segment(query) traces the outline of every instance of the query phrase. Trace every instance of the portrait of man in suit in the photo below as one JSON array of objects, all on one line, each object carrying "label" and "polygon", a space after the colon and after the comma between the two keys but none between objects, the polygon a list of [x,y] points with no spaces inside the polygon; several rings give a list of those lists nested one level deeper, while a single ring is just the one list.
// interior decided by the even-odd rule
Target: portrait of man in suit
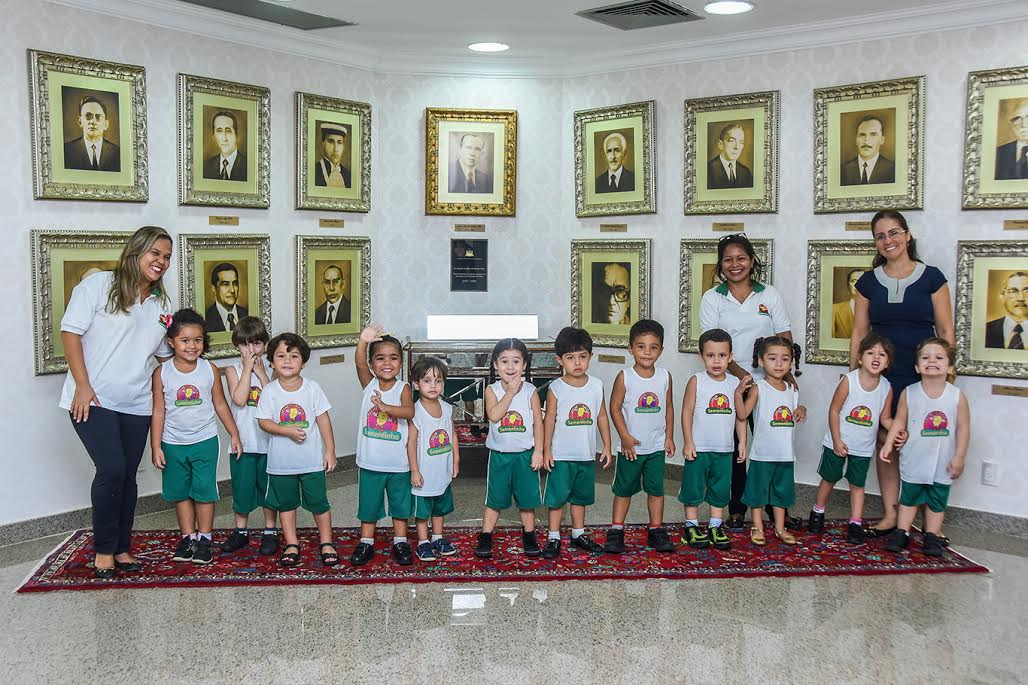
[{"label": "portrait of man in suit", "polygon": [[844,186],[891,183],[895,182],[895,163],[880,152],[886,138],[885,124],[882,118],[874,114],[864,115],[858,122],[856,129],[856,142],[857,156],[844,162],[841,168],[840,184]]},{"label": "portrait of man in suit", "polygon": [[619,262],[593,263],[592,272],[592,323],[625,325],[630,324],[631,279],[630,264]]},{"label": "portrait of man in suit", "polygon": [[238,137],[239,131],[236,113],[225,110],[216,111],[211,120],[211,130],[212,140],[220,152],[204,160],[203,168],[203,178],[212,180],[247,181],[247,163],[245,155],[238,149]]},{"label": "portrait of man in suit", "polygon": [[998,296],[1003,305],[1004,315],[987,322],[985,326],[985,348],[1024,350],[1028,348],[1028,297],[1028,272],[1018,271],[1004,279]]},{"label": "portrait of man in suit", "polygon": [[451,146],[456,141],[458,148],[457,159],[449,166],[448,187],[450,193],[493,193],[493,178],[490,172],[484,168],[479,167],[480,162],[487,158],[491,158],[488,144],[492,138],[492,134],[471,132],[473,133],[450,133]]},{"label": "portrait of man in suit", "polygon": [[1008,113],[1005,124],[1013,134],[1014,140],[997,147],[995,165],[995,180],[1028,179],[1028,97],[1014,102],[1012,106],[1004,107],[1009,101],[1000,100],[1000,110],[1007,109]]},{"label": "portrait of man in suit", "polygon": [[214,297],[214,302],[205,309],[205,318],[208,332],[224,332],[233,330],[240,319],[248,315],[248,309],[239,304],[240,284],[239,269],[230,262],[222,262],[217,264],[212,268],[210,278],[210,297]]},{"label": "portrait of man in suit", "polygon": [[854,316],[854,299],[857,281],[866,270],[861,268],[852,268],[840,267],[835,271],[845,271],[845,276],[848,296],[841,301],[832,304],[832,338],[849,339],[852,332]]},{"label": "portrait of man in suit", "polygon": [[315,325],[331,325],[351,322],[351,309],[350,300],[343,294],[348,292],[349,280],[343,268],[336,264],[331,263],[323,269],[320,281],[325,301],[315,309]]},{"label": "portrait of man in suit", "polygon": [[737,122],[731,122],[723,127],[720,131],[717,142],[718,155],[708,162],[707,175],[707,189],[753,188],[753,178],[752,171],[739,160],[745,145],[745,133],[741,124]]},{"label": "portrait of man in suit", "polygon": [[325,187],[349,188],[351,184],[351,172],[349,166],[349,159],[343,160],[347,148],[348,134],[347,128],[340,124],[325,122],[319,122],[319,129],[322,155],[315,164],[315,185]]},{"label": "portrait of man in suit", "polygon": [[120,172],[120,147],[106,138],[105,134],[110,126],[107,105],[95,95],[85,95],[79,100],[77,121],[82,135],[64,144],[64,167],[68,169],[94,171]]},{"label": "portrait of man in suit", "polygon": [[628,151],[628,142],[624,135],[618,132],[612,132],[604,137],[602,147],[602,156],[606,159],[607,169],[595,178],[595,193],[602,193],[627,192],[635,190],[634,173],[624,165],[626,155]]}]

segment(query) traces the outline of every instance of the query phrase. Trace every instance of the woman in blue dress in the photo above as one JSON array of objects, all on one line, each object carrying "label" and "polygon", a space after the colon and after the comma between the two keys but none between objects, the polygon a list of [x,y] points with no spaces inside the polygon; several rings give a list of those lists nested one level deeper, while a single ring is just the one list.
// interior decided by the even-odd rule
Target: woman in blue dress
[{"label": "woman in blue dress", "polygon": [[[884,210],[875,214],[870,224],[877,252],[872,263],[873,270],[867,272],[857,281],[854,299],[854,321],[850,345],[850,369],[856,368],[860,341],[871,329],[889,339],[895,347],[895,358],[890,360],[886,376],[892,385],[894,413],[902,389],[920,380],[914,369],[914,349],[921,340],[936,334],[953,344],[955,340],[950,291],[945,277],[938,268],[924,264],[917,255],[916,243],[902,214],[896,211]],[[893,458],[890,463],[875,460],[885,514],[877,526],[866,529],[870,537],[885,537],[895,528],[900,484],[898,459]]]}]

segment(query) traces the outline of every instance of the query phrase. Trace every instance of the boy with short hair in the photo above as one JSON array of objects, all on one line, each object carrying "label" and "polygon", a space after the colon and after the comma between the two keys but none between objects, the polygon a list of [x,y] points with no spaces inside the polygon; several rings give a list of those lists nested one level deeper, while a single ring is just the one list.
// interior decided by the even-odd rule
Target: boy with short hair
[{"label": "boy with short hair", "polygon": [[619,437],[621,446],[616,459],[613,486],[612,526],[608,529],[604,550],[609,553],[619,554],[627,551],[624,542],[624,524],[633,496],[641,490],[646,492],[649,517],[647,545],[658,552],[674,552],[676,548],[663,526],[665,457],[675,454],[672,379],[667,369],[655,365],[663,350],[664,329],[657,321],[643,318],[632,325],[629,335],[629,348],[635,364],[620,371],[615,378],[610,398],[611,418]]},{"label": "boy with short hair", "polygon": [[561,551],[560,528],[565,504],[570,503],[572,527],[571,545],[593,554],[603,554],[603,548],[585,534],[585,507],[595,502],[596,431],[598,427],[603,445],[599,459],[605,469],[611,462],[610,434],[603,391],[602,381],[587,374],[592,354],[592,339],[588,332],[581,328],[566,327],[556,336],[555,349],[558,362],[563,370],[563,376],[550,383],[545,409],[544,434],[544,463],[549,471],[542,502],[549,508],[549,533],[542,555],[546,559],[555,559]]}]

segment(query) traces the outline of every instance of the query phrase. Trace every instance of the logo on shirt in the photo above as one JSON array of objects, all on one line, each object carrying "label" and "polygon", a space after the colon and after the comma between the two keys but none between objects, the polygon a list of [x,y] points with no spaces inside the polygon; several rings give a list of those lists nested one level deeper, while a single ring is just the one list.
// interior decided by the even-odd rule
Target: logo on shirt
[{"label": "logo on shirt", "polygon": [[291,403],[284,406],[280,411],[280,416],[279,425],[284,426],[294,426],[305,429],[310,427],[303,409],[299,404]]},{"label": "logo on shirt", "polygon": [[427,451],[427,455],[434,456],[451,452],[453,448],[450,437],[445,429],[436,429],[431,435],[429,441],[429,447]]},{"label": "logo on shirt", "polygon": [[730,405],[729,397],[722,393],[715,393],[710,399],[707,407],[705,411],[706,414],[725,415],[732,414],[733,410]]},{"label": "logo on shirt", "polygon": [[950,432],[948,428],[948,420],[945,414],[940,411],[932,411],[925,417],[921,432],[921,436],[926,437],[942,437],[949,436]]},{"label": "logo on shirt", "polygon": [[637,405],[635,409],[635,413],[659,413],[661,410],[658,397],[655,393],[647,391],[640,395]]},{"label": "logo on shirt", "polygon": [[166,329],[169,328],[172,323],[173,317],[171,314],[166,313],[159,315],[158,323]]},{"label": "logo on shirt", "polygon": [[401,440],[401,435],[398,430],[398,419],[391,417],[388,413],[379,411],[373,407],[367,412],[366,423],[361,432],[366,438],[397,442]]},{"label": "logo on shirt", "polygon": [[852,424],[863,427],[871,427],[873,424],[873,417],[872,412],[869,407],[861,405],[853,408],[847,417],[845,417],[845,421]]},{"label": "logo on shirt", "polygon": [[257,407],[259,402],[260,397],[262,392],[262,388],[258,386],[251,386],[249,392],[247,399],[246,406],[253,407]]},{"label": "logo on shirt", "polygon": [[775,409],[770,424],[771,427],[794,427],[795,424],[793,416],[793,412],[788,406],[782,405]]},{"label": "logo on shirt", "polygon": [[187,384],[180,387],[177,391],[176,395],[175,406],[194,406],[202,404],[202,399],[197,387]]},{"label": "logo on shirt", "polygon": [[573,406],[566,421],[566,426],[582,426],[593,425],[593,421],[589,407],[581,402]]},{"label": "logo on shirt", "polygon": [[515,432],[522,433],[526,432],[526,428],[523,417],[519,412],[511,410],[507,412],[501,420],[497,432],[500,433],[508,433]]},{"label": "logo on shirt", "polygon": [[770,312],[765,304],[762,303],[758,305],[757,313],[760,315],[770,316]]}]

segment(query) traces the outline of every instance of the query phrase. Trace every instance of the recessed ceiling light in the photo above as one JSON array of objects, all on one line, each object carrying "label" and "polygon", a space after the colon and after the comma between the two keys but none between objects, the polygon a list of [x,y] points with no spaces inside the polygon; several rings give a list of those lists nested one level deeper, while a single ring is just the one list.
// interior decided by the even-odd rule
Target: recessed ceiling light
[{"label": "recessed ceiling light", "polygon": [[707,2],[704,7],[705,11],[711,14],[724,15],[729,15],[745,13],[754,9],[754,3],[748,0],[714,0],[716,1]]},{"label": "recessed ceiling light", "polygon": [[510,46],[504,43],[492,42],[479,42],[470,44],[467,46],[470,50],[478,52],[500,52],[508,50]]}]

